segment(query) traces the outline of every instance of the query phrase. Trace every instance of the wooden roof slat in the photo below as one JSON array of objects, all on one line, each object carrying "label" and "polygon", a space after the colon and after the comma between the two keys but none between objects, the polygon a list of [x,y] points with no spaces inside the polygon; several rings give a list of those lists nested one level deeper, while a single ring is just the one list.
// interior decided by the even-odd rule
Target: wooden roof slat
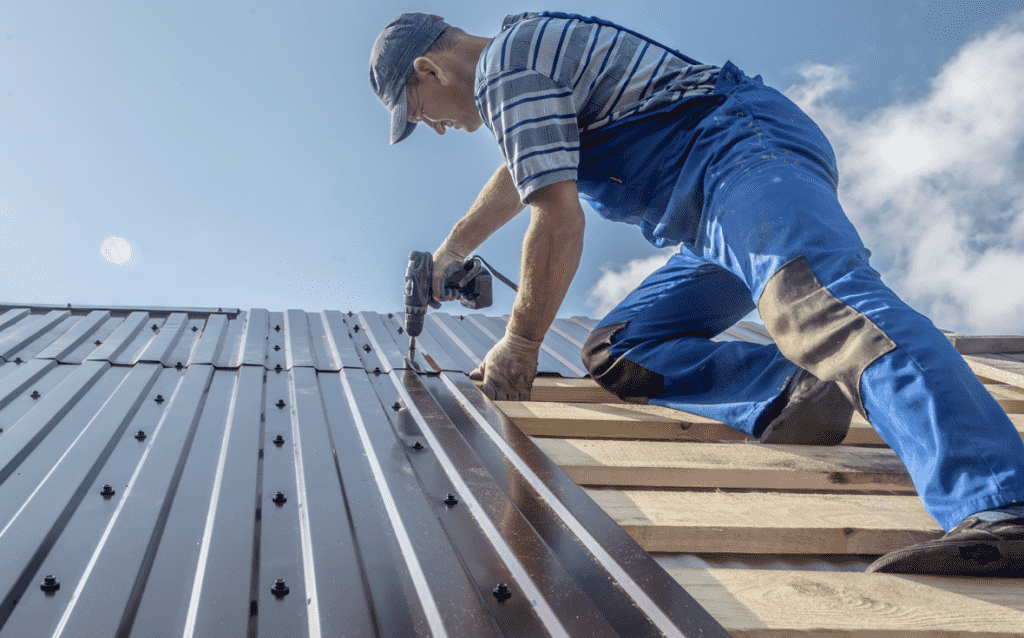
[{"label": "wooden roof slat", "polygon": [[1024,362],[1017,361],[999,355],[989,354],[981,355],[964,355],[964,358],[974,373],[980,377],[984,377],[1024,389]]},{"label": "wooden roof slat", "polygon": [[944,532],[926,512],[916,496],[886,495],[712,492],[586,489],[587,494],[648,552],[822,554],[883,554],[908,545],[941,537]]},{"label": "wooden roof slat", "polygon": [[[573,379],[553,377],[538,377],[534,383],[531,400],[537,402],[592,403],[626,403],[599,385],[593,379]],[[1024,387],[1003,384],[993,379],[997,383],[986,383],[986,389],[992,394],[1007,413],[1016,414],[1024,413]]]},{"label": "wooden roof slat", "polygon": [[1024,636],[1024,587],[1018,579],[985,579],[835,572],[759,569],[691,569],[667,568],[668,573],[678,582],[734,636],[784,637],[867,636],[886,638],[919,638],[928,637],[961,638]]},{"label": "wooden roof slat", "polygon": [[[624,439],[643,439],[716,442],[721,441],[752,441],[755,440],[726,425],[710,419],[658,406],[626,404],[572,404],[544,402],[495,401],[496,405],[525,433],[533,436]],[[842,446],[885,445],[884,441],[867,421],[855,412],[850,430]],[[1010,420],[1024,439],[1024,415],[1010,414]]]},{"label": "wooden roof slat", "polygon": [[840,492],[876,490],[892,490],[914,493],[915,488],[903,464],[894,452],[886,448],[830,447],[787,445],[698,444],[681,442],[535,438],[534,442],[578,484],[623,487],[730,488],[777,490],[805,489]]},{"label": "wooden roof slat", "polygon": [[976,336],[951,333],[946,335],[948,339],[961,354],[1012,353],[1019,353],[1024,352],[1024,336],[1010,335],[994,335]]}]

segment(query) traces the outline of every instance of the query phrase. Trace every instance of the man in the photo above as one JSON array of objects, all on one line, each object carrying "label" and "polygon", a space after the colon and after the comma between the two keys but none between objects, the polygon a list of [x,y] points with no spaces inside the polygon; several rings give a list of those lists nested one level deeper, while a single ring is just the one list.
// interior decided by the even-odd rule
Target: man
[{"label": "man", "polygon": [[[434,16],[407,13],[388,25],[373,45],[370,84],[392,114],[391,143],[402,141],[422,121],[441,135],[450,127],[473,132],[484,125],[493,133],[506,160],[435,253],[435,274],[464,259],[490,235],[529,204],[532,218],[524,240],[520,287],[506,333],[477,369],[489,398],[528,399],[542,340],[579,265],[584,224],[580,195],[604,218],[636,225],[654,246],[680,245],[680,250],[601,321],[584,346],[584,362],[595,380],[624,399],[658,404],[717,419],[766,443],[838,444],[847,433],[854,408],[865,416],[906,465],[926,509],[948,533],[942,539],[909,547],[880,558],[868,570],[908,573],[1024,575],[1024,444],[1009,420],[942,333],[889,290],[868,263],[869,254],[836,199],[837,175],[833,150],[817,126],[785,96],[727,62],[723,67],[702,64],[634,32],[595,18],[548,13],[508,16],[494,39],[469,35]],[[775,345],[709,340],[752,310],[755,302]]]}]

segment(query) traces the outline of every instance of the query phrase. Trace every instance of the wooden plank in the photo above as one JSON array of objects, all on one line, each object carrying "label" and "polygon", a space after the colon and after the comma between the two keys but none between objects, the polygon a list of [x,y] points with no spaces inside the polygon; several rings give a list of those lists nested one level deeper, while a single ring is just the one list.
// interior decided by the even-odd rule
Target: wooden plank
[{"label": "wooden plank", "polygon": [[841,492],[876,490],[891,490],[916,493],[911,479],[900,459],[888,448],[867,448],[782,445],[702,444],[656,441],[621,441],[536,438],[534,442],[578,484],[622,487],[735,488],[777,490],[823,490]]},{"label": "wooden plank", "polygon": [[[627,404],[569,404],[549,402],[530,402],[496,401],[496,405],[527,434],[532,436],[692,441],[714,442],[723,441],[753,441],[756,440],[720,422],[659,406]],[[875,430],[861,417],[855,414],[850,431],[842,445],[886,445]]]},{"label": "wooden plank", "polygon": [[948,339],[961,354],[982,354],[1017,353],[1024,352],[1024,336],[1008,335],[975,336],[955,334],[946,334]]},{"label": "wooden plank", "polygon": [[734,636],[803,638],[863,636],[901,638],[1024,637],[1024,579],[978,579],[837,572],[711,568],[706,570],[669,568],[668,573]]},{"label": "wooden plank", "polygon": [[1024,388],[1008,385],[985,385],[985,387],[996,400],[1003,409],[1009,414],[1024,414]]},{"label": "wooden plank", "polygon": [[625,403],[614,394],[603,388],[591,379],[564,378],[558,377],[537,377],[534,381],[531,397],[531,401],[577,403]]},{"label": "wooden plank", "polygon": [[984,377],[1024,389],[1024,362],[1014,361],[1004,357],[988,354],[990,355],[964,355],[964,358],[974,373],[980,377]]},{"label": "wooden plank", "polygon": [[[717,421],[660,406],[630,404],[626,403],[612,404],[587,403],[574,404],[534,401],[527,402],[495,401],[497,406],[526,433],[532,436],[663,440],[716,442],[721,441],[751,441],[755,440]],[[859,414],[854,413],[850,430],[842,445],[847,446],[877,446],[886,444],[871,425]],[[1010,420],[1024,439],[1024,414],[1009,414]]]},{"label": "wooden plank", "polygon": [[584,488],[588,495],[648,552],[822,554],[884,554],[901,547],[941,537],[944,532],[926,512],[916,496],[883,496],[847,494],[818,494],[666,491],[592,489]]},{"label": "wooden plank", "polygon": [[[539,402],[588,403],[599,403],[620,404],[625,403],[591,379],[582,379],[551,377],[538,377],[534,383],[531,400]],[[987,382],[986,386],[1007,413],[1024,413],[1024,389],[1000,384],[999,382],[984,377],[983,382]]]},{"label": "wooden plank", "polygon": [[619,404],[568,404],[548,402],[530,402],[496,401],[496,405],[527,434],[537,436],[615,438],[693,441],[752,440],[740,432],[717,421],[658,406]]}]

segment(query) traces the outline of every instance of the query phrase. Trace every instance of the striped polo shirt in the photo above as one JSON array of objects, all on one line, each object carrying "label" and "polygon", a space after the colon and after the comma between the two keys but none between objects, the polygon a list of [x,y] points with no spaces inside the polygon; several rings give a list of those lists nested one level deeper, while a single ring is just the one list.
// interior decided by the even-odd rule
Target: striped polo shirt
[{"label": "striped polo shirt", "polygon": [[619,28],[575,19],[540,17],[535,12],[506,17],[500,34],[491,40],[480,57],[476,72],[475,99],[483,121],[495,136],[524,203],[534,191],[549,184],[577,178],[580,135],[620,119],[691,96],[712,93],[720,67],[690,64],[661,46]]}]

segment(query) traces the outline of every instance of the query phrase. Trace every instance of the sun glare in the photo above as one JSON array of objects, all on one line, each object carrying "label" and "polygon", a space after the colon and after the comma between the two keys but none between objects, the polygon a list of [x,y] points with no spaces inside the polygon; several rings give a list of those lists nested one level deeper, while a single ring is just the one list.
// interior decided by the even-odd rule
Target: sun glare
[{"label": "sun glare", "polygon": [[131,246],[124,238],[113,236],[103,240],[101,247],[101,253],[104,259],[112,264],[122,265],[128,262],[132,256],[132,250]]}]

